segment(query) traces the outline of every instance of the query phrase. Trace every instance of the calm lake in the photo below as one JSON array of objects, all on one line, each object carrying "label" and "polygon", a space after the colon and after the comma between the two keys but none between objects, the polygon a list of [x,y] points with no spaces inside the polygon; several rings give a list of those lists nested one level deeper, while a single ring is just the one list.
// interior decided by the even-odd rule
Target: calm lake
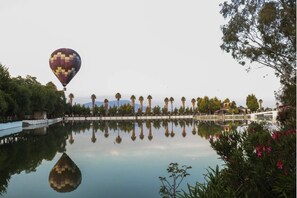
[{"label": "calm lake", "polygon": [[160,197],[159,190],[161,183],[158,176],[168,176],[166,169],[170,162],[176,162],[180,165],[189,165],[193,167],[189,171],[190,175],[184,180],[182,188],[186,189],[187,183],[194,185],[197,180],[203,183],[206,170],[209,166],[214,168],[218,164],[222,164],[216,153],[210,146],[208,137],[242,124],[240,123],[231,123],[195,122],[191,120],[177,121],[157,121],[133,122],[129,121],[117,122],[76,122],[60,123],[44,128],[23,131],[13,135],[0,137],[0,193],[2,197],[12,198],[23,197],[33,198],[80,197],[100,197],[115,198],[119,197],[132,198],[149,198]]}]

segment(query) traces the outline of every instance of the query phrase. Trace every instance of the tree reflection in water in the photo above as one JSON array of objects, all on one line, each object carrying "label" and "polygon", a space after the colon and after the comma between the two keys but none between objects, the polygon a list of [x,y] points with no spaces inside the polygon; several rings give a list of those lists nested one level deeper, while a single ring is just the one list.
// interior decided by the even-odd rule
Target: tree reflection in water
[{"label": "tree reflection in water", "polygon": [[[28,131],[6,136],[0,138],[0,194],[5,193],[10,179],[12,175],[18,174],[24,171],[28,173],[35,171],[37,167],[41,164],[42,160],[47,160],[51,161],[57,153],[64,153],[66,150],[66,144],[75,144],[74,137],[77,134],[89,132],[90,136],[91,142],[95,142],[100,132],[108,139],[110,131],[117,131],[117,135],[115,141],[118,144],[122,143],[122,139],[121,134],[128,133],[131,138],[131,142],[136,140],[137,132],[139,132],[139,140],[144,140],[145,134],[143,126],[145,123],[148,131],[146,131],[148,140],[154,141],[154,133],[159,130],[163,132],[166,137],[175,137],[175,127],[179,127],[183,130],[179,133],[185,138],[190,138],[197,135],[206,139],[224,131],[234,130],[238,126],[243,124],[240,122],[232,122],[228,123],[224,122],[219,123],[209,122],[200,122],[193,120],[186,120],[140,121],[136,122],[132,121],[99,121],[89,122],[85,121],[81,122],[78,121],[74,122],[62,123],[50,126],[46,129],[40,129]],[[192,130],[192,135],[188,136],[186,130]]]}]

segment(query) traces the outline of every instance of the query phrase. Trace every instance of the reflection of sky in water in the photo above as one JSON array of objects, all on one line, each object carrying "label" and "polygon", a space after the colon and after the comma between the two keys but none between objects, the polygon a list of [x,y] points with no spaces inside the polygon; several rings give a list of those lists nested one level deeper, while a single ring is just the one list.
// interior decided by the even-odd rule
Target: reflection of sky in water
[{"label": "reflection of sky in water", "polygon": [[[110,130],[108,139],[104,137],[104,133],[99,130],[95,133],[96,139],[95,143],[91,142],[92,134],[92,129],[79,133],[73,133],[74,143],[70,144],[67,140],[67,153],[80,169],[82,174],[82,181],[79,187],[75,191],[68,193],[58,193],[49,187],[48,180],[48,176],[50,171],[62,154],[58,153],[52,161],[45,161],[37,168],[36,172],[28,174],[22,173],[11,177],[7,193],[4,197],[42,197],[72,197],[146,197],[151,198],[156,197],[160,197],[158,193],[160,185],[159,176],[167,176],[166,168],[170,162],[176,162],[182,165],[191,165],[193,168],[189,171],[191,175],[185,179],[183,187],[185,189],[187,182],[193,184],[197,181],[203,182],[203,175],[209,166],[213,167],[217,164],[220,163],[215,152],[210,146],[209,142],[197,135],[192,134],[192,127],[186,127],[186,136],[182,137],[182,128],[174,126],[175,137],[165,137],[165,128],[156,129],[152,127],[152,132],[153,138],[150,142],[148,138],[149,131],[145,125],[143,125],[144,140],[139,139],[140,129],[136,124],[135,130],[136,140],[132,142],[131,138],[132,132],[120,132],[119,134],[123,140],[118,144],[114,141],[118,135],[117,131]],[[172,128],[169,124],[169,134]]]}]

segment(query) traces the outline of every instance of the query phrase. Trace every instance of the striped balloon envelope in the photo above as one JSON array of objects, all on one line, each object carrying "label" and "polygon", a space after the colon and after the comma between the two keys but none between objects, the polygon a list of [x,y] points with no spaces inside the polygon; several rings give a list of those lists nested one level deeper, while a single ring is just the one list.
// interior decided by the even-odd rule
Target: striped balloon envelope
[{"label": "striped balloon envelope", "polygon": [[71,49],[67,48],[61,48],[56,50],[52,53],[50,57],[49,62],[50,67],[63,86],[65,91],[68,83],[70,82],[80,69],[81,65],[81,59],[78,53],[75,51]]}]

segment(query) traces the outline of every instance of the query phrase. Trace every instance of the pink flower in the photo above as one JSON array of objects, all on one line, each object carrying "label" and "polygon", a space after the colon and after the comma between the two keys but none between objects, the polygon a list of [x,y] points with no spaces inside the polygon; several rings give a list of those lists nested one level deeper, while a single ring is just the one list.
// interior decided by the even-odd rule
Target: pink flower
[{"label": "pink flower", "polygon": [[272,138],[275,140],[278,139],[278,134],[276,132],[272,134]]},{"label": "pink flower", "polygon": [[278,160],[277,163],[277,168],[279,169],[283,169],[283,164],[282,160]]},{"label": "pink flower", "polygon": [[267,147],[267,152],[270,153],[271,151],[271,147]]},{"label": "pink flower", "polygon": [[260,151],[258,152],[257,153],[258,157],[261,158],[262,154]]},{"label": "pink flower", "polygon": [[259,152],[261,151],[261,146],[256,146],[256,151]]},{"label": "pink flower", "polygon": [[265,153],[267,149],[265,146],[264,147],[263,145],[262,149]]}]

